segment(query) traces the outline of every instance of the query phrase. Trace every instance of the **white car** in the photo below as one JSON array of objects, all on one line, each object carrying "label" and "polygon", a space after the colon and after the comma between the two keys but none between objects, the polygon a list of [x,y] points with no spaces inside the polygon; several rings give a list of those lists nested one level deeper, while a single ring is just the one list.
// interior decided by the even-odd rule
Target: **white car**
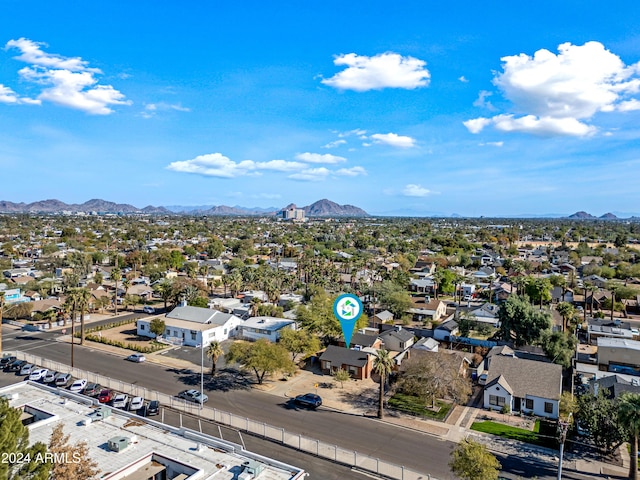
[{"label": "white car", "polygon": [[130,361],[137,363],[145,362],[146,361],[146,357],[142,354],[141,353],[137,353],[131,355],[126,358],[129,362]]},{"label": "white car", "polygon": [[37,368],[39,369],[32,370],[29,376],[29,380],[32,381],[43,381],[46,376],[49,372],[48,373],[48,369],[42,368]]},{"label": "white car", "polygon": [[112,402],[112,405],[114,408],[125,409],[128,401],[128,395],[124,394],[117,394],[114,398]]},{"label": "white car", "polygon": [[137,396],[132,398],[129,404],[129,410],[132,411],[136,411],[140,409],[144,404],[144,399],[141,397]]},{"label": "white car", "polygon": [[55,380],[55,378],[59,372],[55,371],[48,371],[48,373],[43,377],[42,381],[45,383],[53,383]]},{"label": "white car", "polygon": [[150,306],[144,306],[143,308],[143,312],[149,314],[154,314],[155,312],[155,308]]},{"label": "white car", "polygon": [[86,386],[88,382],[86,379],[79,379],[75,381],[74,381],[68,389],[72,392],[79,393],[83,391]]}]

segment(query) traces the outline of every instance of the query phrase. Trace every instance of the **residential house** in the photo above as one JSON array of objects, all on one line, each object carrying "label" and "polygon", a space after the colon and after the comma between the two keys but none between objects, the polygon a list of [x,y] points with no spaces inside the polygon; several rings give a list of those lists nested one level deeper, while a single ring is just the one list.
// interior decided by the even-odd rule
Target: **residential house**
[{"label": "residential house", "polygon": [[618,375],[612,375],[595,380],[591,384],[591,392],[595,395],[597,395],[601,389],[607,398],[612,400],[617,398],[624,393],[628,392],[636,394],[640,394],[640,379],[633,378],[632,380],[628,380]]},{"label": "residential house", "polygon": [[296,324],[294,321],[281,318],[265,316],[252,317],[244,321],[240,327],[240,336],[245,339],[252,340],[266,339],[274,343],[280,339],[281,332],[285,329],[289,329],[296,330]]},{"label": "residential house", "polygon": [[429,352],[438,352],[439,348],[439,342],[433,338],[429,337],[423,337],[416,341],[412,347],[413,350],[421,350]]},{"label": "residential house", "polygon": [[458,335],[459,331],[459,327],[457,322],[453,319],[449,319],[442,324],[438,326],[434,329],[434,333],[433,337],[437,340],[444,341],[450,341],[450,337]]},{"label": "residential house", "polygon": [[431,299],[431,297],[417,298],[412,298],[413,307],[406,311],[412,315],[414,321],[423,322],[434,321],[438,321],[446,315],[446,304],[438,299]]},{"label": "residential house", "polygon": [[347,348],[362,349],[378,350],[383,347],[383,343],[378,333],[368,333],[365,331],[361,331],[353,333],[350,343],[349,347],[347,347],[343,337],[338,341],[338,345]]},{"label": "residential house", "polygon": [[400,326],[395,326],[395,328],[386,331],[380,334],[380,339],[381,339],[385,349],[392,352],[399,352],[394,358],[396,365],[400,365],[403,360],[409,357],[409,350],[413,345],[415,341],[414,333],[404,329]]},{"label": "residential house", "polygon": [[583,278],[583,284],[592,284],[598,287],[599,288],[605,288],[608,281],[604,278],[598,275],[593,274]]},{"label": "residential house", "polygon": [[383,310],[374,314],[372,318],[373,325],[371,325],[375,327],[377,325],[384,323],[392,323],[394,318],[393,314],[387,310]]},{"label": "residential house", "polygon": [[[239,317],[211,309],[189,306],[179,306],[164,316],[165,328],[164,339],[178,345],[194,346],[207,345],[214,341],[223,341],[235,336],[239,333],[239,328],[243,322]],[[155,338],[155,334],[150,331],[150,324],[152,317],[147,317],[137,320],[137,335]]]},{"label": "residential house", "polygon": [[551,293],[552,301],[553,303],[566,302],[573,304],[575,300],[574,297],[574,291],[569,288],[565,288],[558,286],[552,287]]},{"label": "residential house", "polygon": [[349,349],[333,345],[330,345],[320,356],[321,367],[324,374],[332,375],[337,371],[341,369],[348,371],[353,379],[362,380],[369,378],[373,368],[373,355],[366,351],[362,350]]},{"label": "residential house", "polygon": [[632,375],[640,375],[640,341],[618,338],[601,337],[597,339],[597,361],[599,370]]},{"label": "residential house", "polygon": [[484,408],[497,410],[501,410],[506,407],[513,412],[520,412],[554,419],[558,418],[560,397],[562,392],[562,366],[557,364],[541,362],[502,355],[494,355],[489,362],[486,383],[484,389]]},{"label": "residential house", "polygon": [[435,293],[435,289],[436,285],[433,279],[428,277],[417,279],[413,278],[411,279],[409,287],[411,291],[421,293],[426,293],[431,294]]},{"label": "residential house", "polygon": [[490,324],[494,327],[499,327],[499,320],[498,316],[499,308],[496,304],[489,303],[485,303],[480,308],[475,309],[468,312],[469,318],[477,322]]}]

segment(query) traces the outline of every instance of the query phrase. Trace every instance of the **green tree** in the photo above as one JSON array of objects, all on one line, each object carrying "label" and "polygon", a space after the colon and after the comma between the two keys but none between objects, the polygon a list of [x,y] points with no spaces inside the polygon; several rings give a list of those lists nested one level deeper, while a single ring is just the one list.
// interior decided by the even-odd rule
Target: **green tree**
[{"label": "green tree", "polygon": [[118,301],[118,283],[122,278],[122,271],[118,268],[116,262],[116,267],[113,268],[110,274],[110,279],[115,282],[114,305],[114,314],[117,315]]},{"label": "green tree", "polygon": [[616,405],[613,401],[608,399],[606,393],[608,389],[600,389],[597,395],[589,394],[582,395],[577,398],[577,407],[575,415],[576,422],[585,428],[596,446],[601,449],[606,453],[612,452],[625,438],[625,431],[618,420],[618,410]]},{"label": "green tree", "polygon": [[549,313],[538,310],[530,304],[526,296],[510,295],[506,301],[502,303],[498,311],[498,317],[501,323],[500,330],[500,334],[504,340],[508,340],[513,339],[516,346],[531,344],[536,343],[545,331],[551,328],[551,318]]},{"label": "green tree", "polygon": [[164,334],[166,327],[165,321],[161,318],[159,317],[155,317],[157,318],[153,318],[150,322],[150,329],[151,333],[153,333],[157,336],[161,336]]},{"label": "green tree", "polygon": [[[300,327],[308,331],[322,336],[328,339],[336,339],[342,337],[342,329],[340,324],[333,312],[333,306],[335,298],[330,296],[321,288],[316,287],[312,287],[314,292],[309,303],[305,305],[299,305],[296,309],[296,315]],[[356,324],[355,328],[362,328],[367,325],[368,321],[366,315],[361,315]]]},{"label": "green tree", "polygon": [[206,350],[206,356],[212,360],[212,365],[211,376],[215,375],[216,369],[216,363],[219,358],[224,354],[221,344],[217,341],[212,341],[209,345]]},{"label": "green tree", "polygon": [[405,287],[391,281],[385,279],[380,286],[378,296],[380,303],[386,306],[394,315],[394,317],[399,318],[404,315],[406,311],[412,307],[412,303],[410,295]]},{"label": "green tree", "polygon": [[464,480],[497,480],[501,465],[495,456],[489,452],[486,446],[474,441],[470,439],[465,439],[453,450],[449,464],[452,473]]},{"label": "green tree", "polygon": [[165,279],[157,283],[153,288],[154,292],[158,294],[162,299],[164,303],[164,308],[166,312],[167,306],[168,302],[171,298],[173,293],[172,282],[167,279]]},{"label": "green tree", "polygon": [[285,328],[281,330],[279,344],[283,346],[287,351],[291,353],[291,359],[294,363],[297,362],[298,357],[302,355],[307,356],[312,355],[319,351],[321,347],[319,339],[313,334],[303,329],[296,330],[289,328]]},{"label": "green tree", "polygon": [[351,378],[351,374],[346,370],[341,368],[339,369],[334,372],[333,377],[335,381],[340,383],[342,389],[344,386],[344,382],[348,382]]},{"label": "green tree", "polygon": [[543,332],[540,339],[540,344],[546,355],[552,362],[559,364],[567,368],[571,366],[571,363],[575,353],[578,342],[576,336],[568,332],[552,332],[549,330]]},{"label": "green tree", "polygon": [[618,406],[618,417],[620,423],[626,431],[631,445],[631,450],[630,454],[631,458],[629,474],[629,478],[633,480],[637,480],[638,476],[638,437],[640,433],[640,394],[625,392],[619,397]]},{"label": "green tree", "polygon": [[379,395],[378,418],[382,419],[384,415],[384,395],[386,382],[394,367],[394,361],[389,355],[388,351],[384,349],[381,349],[377,351],[373,361],[373,371],[380,376],[379,391]]},{"label": "green tree", "polygon": [[[47,449],[46,445],[39,442],[29,447],[29,429],[22,424],[21,418],[22,410],[11,407],[6,399],[0,397],[0,453],[5,454],[14,454],[18,457],[24,458],[28,456],[34,458],[39,454],[43,456]],[[15,480],[48,480],[52,466],[51,462],[32,462],[12,463],[4,461],[0,463],[0,478]]]},{"label": "green tree", "polygon": [[575,313],[575,307],[571,304],[567,302],[560,302],[555,308],[562,317],[563,321],[563,331],[567,331],[568,321],[570,319],[572,319]]},{"label": "green tree", "polygon": [[280,345],[272,343],[265,339],[260,339],[254,343],[242,342],[234,342],[226,355],[227,363],[236,363],[244,368],[252,370],[255,374],[258,384],[262,384],[265,376],[268,374],[273,374],[280,371],[292,374],[295,370],[295,366],[289,357],[289,354],[285,348]]}]

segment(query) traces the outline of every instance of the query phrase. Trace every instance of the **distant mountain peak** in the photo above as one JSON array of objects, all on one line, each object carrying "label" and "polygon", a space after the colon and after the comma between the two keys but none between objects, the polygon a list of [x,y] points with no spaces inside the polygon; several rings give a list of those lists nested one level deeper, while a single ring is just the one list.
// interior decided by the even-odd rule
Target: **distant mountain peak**
[{"label": "distant mountain peak", "polygon": [[615,215],[615,214],[608,212],[598,218],[605,220],[614,220],[619,218]]},{"label": "distant mountain peak", "polygon": [[353,217],[358,217],[369,216],[368,213],[358,207],[350,205],[340,205],[327,199],[321,199],[308,206],[302,208],[308,217],[321,216],[330,216]]},{"label": "distant mountain peak", "polygon": [[579,211],[567,217],[567,218],[572,219],[577,219],[581,220],[584,219],[594,219],[598,218],[588,213],[583,211]]}]

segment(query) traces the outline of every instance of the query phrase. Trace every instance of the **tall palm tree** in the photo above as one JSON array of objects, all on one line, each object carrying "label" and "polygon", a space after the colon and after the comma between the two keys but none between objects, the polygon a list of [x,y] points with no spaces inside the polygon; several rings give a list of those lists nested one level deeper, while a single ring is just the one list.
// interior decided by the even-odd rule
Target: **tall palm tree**
[{"label": "tall palm tree", "polygon": [[65,303],[66,308],[71,312],[71,367],[74,368],[74,346],[75,320],[76,312],[78,309],[80,301],[79,295],[80,296],[78,288],[70,288]]},{"label": "tall palm tree", "polygon": [[631,445],[631,458],[629,474],[629,479],[637,480],[638,476],[638,464],[636,460],[638,457],[638,437],[640,433],[640,394],[625,392],[620,396],[618,406],[618,417],[620,422],[628,432]]},{"label": "tall palm tree", "polygon": [[563,333],[567,328],[567,320],[574,317],[575,309],[573,305],[567,302],[560,302],[556,308],[557,312],[561,315],[563,320],[562,329]]},{"label": "tall palm tree", "polygon": [[216,369],[216,362],[220,356],[224,355],[224,352],[219,342],[217,341],[213,341],[208,345],[206,352],[206,356],[212,360],[212,365],[211,376],[215,375]]},{"label": "tall palm tree", "polygon": [[[122,277],[122,273],[120,269],[116,266],[112,270],[110,274],[110,279],[114,281],[115,283],[114,307],[114,313],[117,317],[118,295],[118,283]],[[117,263],[117,256],[116,261]]]},{"label": "tall palm tree", "polygon": [[173,291],[172,284],[168,279],[164,279],[153,287],[154,291],[159,294],[162,299],[163,299],[165,312],[167,309],[167,304],[172,295]]},{"label": "tall palm tree", "polygon": [[377,351],[373,361],[373,371],[380,376],[379,403],[378,418],[382,419],[384,414],[383,408],[384,404],[384,395],[386,382],[393,369],[394,363],[393,359],[389,355],[389,351],[382,349]]},{"label": "tall palm tree", "polygon": [[84,346],[85,334],[85,323],[84,314],[88,311],[89,305],[91,298],[91,292],[86,288],[79,288],[77,292],[77,307],[80,312],[81,334],[81,340],[80,344]]}]

